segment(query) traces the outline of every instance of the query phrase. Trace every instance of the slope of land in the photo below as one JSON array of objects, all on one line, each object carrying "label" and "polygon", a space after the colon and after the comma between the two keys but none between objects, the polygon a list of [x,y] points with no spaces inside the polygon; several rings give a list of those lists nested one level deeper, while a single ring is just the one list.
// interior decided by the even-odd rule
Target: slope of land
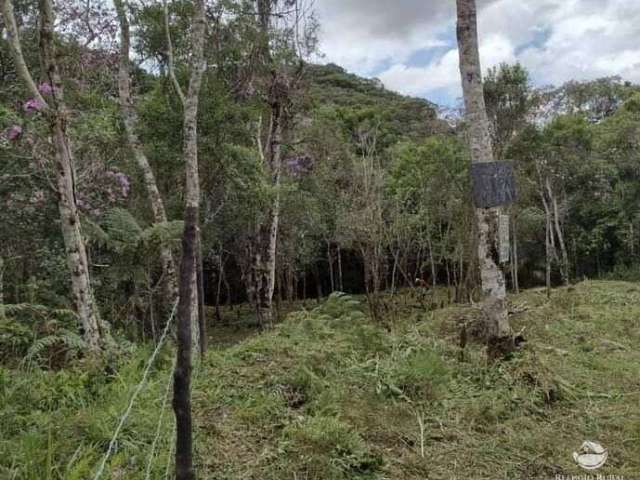
[{"label": "slope of land", "polygon": [[[197,468],[201,479],[345,479],[554,478],[558,474],[584,474],[571,458],[584,440],[596,440],[609,449],[609,458],[599,475],[617,474],[632,478],[640,474],[640,354],[640,286],[634,283],[589,281],[570,289],[555,290],[549,301],[542,290],[531,290],[511,297],[514,324],[528,342],[509,362],[487,367],[480,344],[470,341],[477,312],[471,306],[454,306],[426,313],[409,293],[389,301],[389,323],[384,327],[372,324],[355,298],[334,296],[317,308],[295,312],[273,331],[253,336],[233,346],[214,348],[196,371],[193,400]],[[90,478],[141,374],[149,349],[138,349],[119,363],[117,372],[107,377],[86,363],[58,371],[0,369],[0,477],[20,479]],[[171,348],[167,348],[124,428],[104,478],[143,479],[159,419],[171,361]],[[167,403],[149,478],[163,478],[170,446],[172,413]],[[467,323],[470,339],[461,360],[459,334],[462,323]]]},{"label": "slope of land", "polygon": [[450,132],[450,128],[445,121],[438,119],[438,106],[426,99],[407,96],[385,89],[381,81],[374,79],[368,79],[349,73],[341,67],[334,64],[326,65],[308,65],[306,74],[309,81],[309,95],[316,107],[335,109],[346,125],[356,127],[364,120],[375,118],[383,146],[391,145],[401,139],[421,141],[433,134]]}]

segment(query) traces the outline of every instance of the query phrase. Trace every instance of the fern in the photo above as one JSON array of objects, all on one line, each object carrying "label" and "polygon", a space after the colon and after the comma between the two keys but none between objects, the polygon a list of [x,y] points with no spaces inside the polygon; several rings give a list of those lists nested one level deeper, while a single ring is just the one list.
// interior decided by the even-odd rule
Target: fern
[{"label": "fern", "polygon": [[122,208],[115,208],[107,212],[104,223],[104,230],[108,236],[107,245],[117,252],[121,252],[131,248],[136,248],[142,235],[143,229],[130,212]]},{"label": "fern", "polygon": [[141,243],[147,247],[150,247],[164,245],[171,245],[177,242],[180,238],[184,225],[184,221],[174,221],[170,222],[165,222],[152,225],[141,232],[139,239]]},{"label": "fern", "polygon": [[30,348],[25,359],[26,360],[31,360],[39,356],[42,352],[60,344],[66,347],[67,352],[79,353],[87,348],[86,342],[77,334],[68,330],[62,330],[55,334],[46,336],[36,340]]},{"label": "fern", "polygon": [[315,308],[312,312],[327,320],[336,319],[354,321],[363,319],[365,316],[361,309],[361,303],[349,295],[342,292],[333,292],[323,304]]}]

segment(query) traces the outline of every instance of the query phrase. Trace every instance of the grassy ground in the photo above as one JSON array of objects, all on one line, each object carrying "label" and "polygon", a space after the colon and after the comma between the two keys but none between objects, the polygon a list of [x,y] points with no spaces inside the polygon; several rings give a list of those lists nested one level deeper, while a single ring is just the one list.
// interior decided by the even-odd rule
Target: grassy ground
[{"label": "grassy ground", "polygon": [[[372,325],[355,298],[333,298],[319,307],[309,302],[308,309],[289,314],[287,320],[268,334],[252,334],[233,346],[235,335],[248,336],[236,326],[213,332],[220,340],[197,370],[193,396],[198,479],[291,479],[524,479],[586,474],[573,461],[572,454],[584,440],[596,440],[609,449],[609,460],[598,473],[624,475],[626,479],[640,478],[640,285],[620,282],[585,282],[570,290],[556,289],[549,301],[542,290],[530,290],[511,298],[514,328],[523,331],[528,343],[509,362],[487,367],[481,345],[470,343],[461,362],[458,340],[460,326],[478,317],[473,307],[455,306],[426,313],[410,299],[397,296],[388,314],[395,319],[382,326]],[[150,350],[134,349],[126,361],[119,361],[117,373],[107,377],[86,364],[58,372],[0,370],[0,479],[89,478],[106,446]],[[159,418],[172,354],[167,348],[124,429],[115,455],[104,478],[142,479]],[[172,414],[167,410],[151,465],[150,478],[163,478],[170,446]]]}]

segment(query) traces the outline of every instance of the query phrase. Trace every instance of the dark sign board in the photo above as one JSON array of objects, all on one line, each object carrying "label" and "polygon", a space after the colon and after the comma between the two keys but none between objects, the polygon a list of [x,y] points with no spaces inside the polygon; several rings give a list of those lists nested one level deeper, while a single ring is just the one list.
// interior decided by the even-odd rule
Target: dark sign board
[{"label": "dark sign board", "polygon": [[489,208],[509,204],[515,201],[517,196],[512,162],[505,161],[499,161],[497,162],[473,163],[471,167],[472,190],[474,203],[477,208]]}]

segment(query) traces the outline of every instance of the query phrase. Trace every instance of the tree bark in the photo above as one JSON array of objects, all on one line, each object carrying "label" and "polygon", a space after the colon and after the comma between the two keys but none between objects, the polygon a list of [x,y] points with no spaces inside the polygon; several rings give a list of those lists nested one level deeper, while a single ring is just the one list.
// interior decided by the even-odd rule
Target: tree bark
[{"label": "tree bark", "polygon": [[4,263],[4,259],[0,256],[0,320],[5,318],[4,295],[4,270],[5,266]]},{"label": "tree bark", "polygon": [[182,259],[180,269],[178,316],[177,339],[177,358],[174,373],[174,384],[173,407],[176,419],[176,448],[175,459],[177,480],[195,480],[192,457],[192,427],[191,404],[192,342],[192,332],[191,323],[193,308],[193,283],[192,279],[195,273],[195,253],[197,238],[197,230],[198,208],[191,205],[186,208],[185,217],[185,225],[182,242]]},{"label": "tree bark", "polygon": [[[158,188],[155,175],[146,155],[141,141],[136,131],[138,127],[138,117],[133,105],[131,91],[130,68],[130,28],[125,6],[124,0],[113,0],[120,26],[120,46],[118,80],[119,102],[128,145],[142,174],[145,187],[150,204],[154,223],[167,223],[167,217],[163,201]],[[163,244],[160,251],[160,256],[164,285],[164,297],[166,305],[172,305],[177,293],[175,264],[170,248]]]},{"label": "tree bark", "polygon": [[204,270],[202,250],[202,237],[200,229],[198,229],[196,252],[196,277],[198,293],[197,297],[198,309],[199,351],[202,358],[205,355],[208,347],[206,311],[204,289]]},{"label": "tree bark", "polygon": [[516,294],[520,294],[519,283],[519,271],[518,248],[517,231],[517,227],[516,218],[512,216],[512,252],[513,252],[511,261],[513,268],[512,280],[514,289]]},{"label": "tree bark", "polygon": [[547,176],[546,181],[546,187],[553,210],[554,226],[559,245],[562,258],[561,273],[564,285],[568,287],[570,282],[569,275],[569,260],[563,233],[560,223],[558,203],[553,191],[549,178]]},{"label": "tree bark", "polygon": [[342,255],[340,246],[338,245],[337,250],[337,254],[338,276],[338,287],[341,292],[344,292],[343,280],[342,259]]},{"label": "tree bark", "polygon": [[332,250],[331,242],[327,240],[327,259],[329,271],[330,283],[330,292],[328,293],[333,293],[335,290],[335,283],[334,264],[334,260]]},{"label": "tree bark", "polygon": [[173,406],[176,418],[176,446],[175,459],[177,480],[192,480],[196,477],[193,469],[192,444],[191,393],[192,318],[197,310],[196,272],[197,268],[197,253],[200,194],[198,164],[198,134],[197,125],[199,97],[205,67],[204,50],[204,43],[206,27],[205,18],[205,0],[196,0],[192,25],[190,78],[187,94],[184,98],[183,127],[186,182],[185,193],[185,224],[182,245],[183,250],[180,273],[178,316],[178,347],[176,367],[174,375],[174,391]]},{"label": "tree bark", "polygon": [[551,226],[551,221],[550,216],[547,211],[545,218],[546,219],[545,226],[545,276],[546,294],[548,298],[551,296],[551,239],[552,235]]},{"label": "tree bark", "polygon": [[[498,255],[499,250],[498,227],[500,208],[475,208],[478,236],[478,255],[483,294],[482,309],[486,319],[487,349],[489,360],[494,360],[509,354],[514,348],[512,333],[509,323],[506,302],[506,290],[504,273],[500,265]],[[490,134],[484,99],[478,44],[476,0],[457,0],[457,37],[459,49],[460,69],[465,107],[465,115],[469,131],[469,140],[472,162],[478,163],[494,161]]]}]

